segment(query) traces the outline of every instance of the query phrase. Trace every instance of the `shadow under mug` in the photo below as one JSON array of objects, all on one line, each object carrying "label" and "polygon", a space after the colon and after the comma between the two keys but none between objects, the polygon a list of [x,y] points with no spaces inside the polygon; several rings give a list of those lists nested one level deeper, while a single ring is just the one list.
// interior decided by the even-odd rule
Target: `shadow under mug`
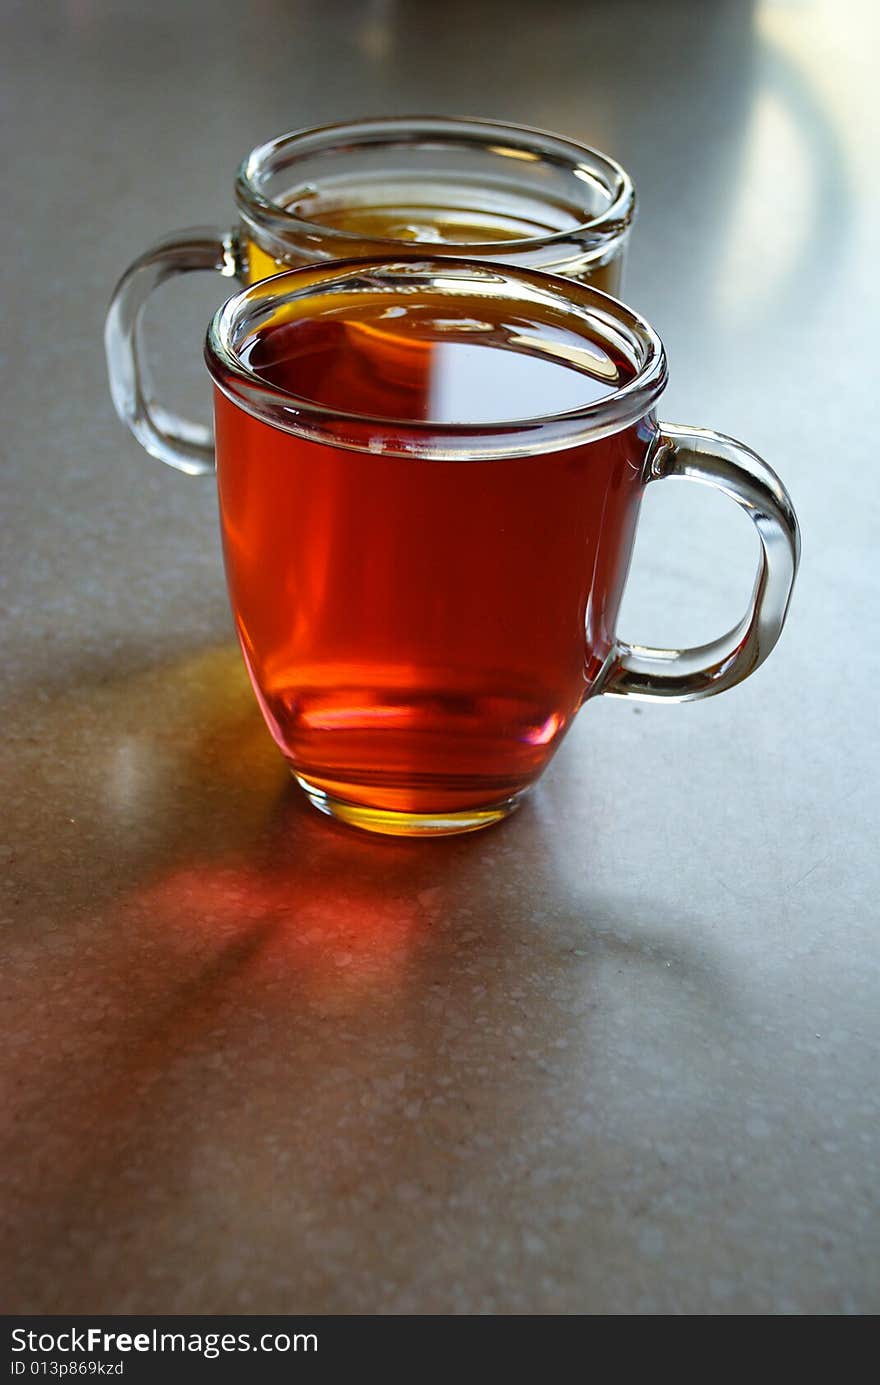
[{"label": "shadow under mug", "polygon": [[[413,835],[467,832],[506,817],[547,765],[583,703],[600,694],[685,702],[719,692],[743,680],[767,657],[783,627],[799,558],[799,533],[790,498],[774,472],[745,445],[707,430],[657,423],[653,409],[666,384],[666,357],[655,331],[632,310],[600,292],[555,276],[478,261],[399,257],[296,270],[246,288],[220,308],[209,329],[205,357],[214,380],[218,490],[228,586],[243,654],[268,727],[313,805],[345,822],[380,832]],[[652,649],[617,639],[616,623],[644,488],[670,476],[709,484],[738,502],[755,525],[762,549],[750,607],[738,626],[711,644],[688,650]],[[557,383],[583,390],[582,405],[553,395]],[[531,395],[557,412],[523,414]],[[458,399],[444,411],[440,380]]]},{"label": "shadow under mug", "polygon": [[395,117],[343,123],[288,133],[255,149],[243,161],[234,184],[239,224],[229,231],[206,226],[179,231],[162,240],[133,261],[115,290],[106,321],[105,338],[110,388],[116,412],[150,454],[192,475],[214,470],[214,449],[208,429],[181,418],[157,402],[140,343],[140,321],[148,297],[162,282],[183,272],[212,270],[250,284],[289,268],[353,257],[374,257],[404,252],[408,245],[429,243],[430,253],[459,255],[551,271],[617,295],[636,200],[632,182],[620,165],[599,151],[550,133],[508,123],[441,117]]}]

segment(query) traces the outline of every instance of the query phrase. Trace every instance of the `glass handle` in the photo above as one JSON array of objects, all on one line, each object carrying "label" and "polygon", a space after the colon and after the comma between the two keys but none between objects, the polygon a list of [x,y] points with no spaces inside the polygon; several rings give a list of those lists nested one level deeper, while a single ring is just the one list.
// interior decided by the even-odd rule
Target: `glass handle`
[{"label": "glass handle", "polygon": [[686,650],[657,649],[617,642],[601,691],[613,696],[630,696],[645,700],[691,701],[715,694],[743,681],[764,661],[778,640],[785,620],[800,556],[800,532],[791,499],[774,471],[744,444],[722,435],[697,428],[662,424],[648,467],[647,481],[676,477],[711,485],[733,499],[746,511],[756,528],[761,544],[760,564],[748,612],[734,628],[716,641]]},{"label": "glass handle", "polygon": [[225,277],[235,277],[241,268],[236,234],[205,226],[176,232],[142,254],[125,272],[114,291],[105,323],[105,346],[111,395],[117,414],[149,454],[192,476],[214,471],[214,448],[210,429],[177,416],[155,400],[149,367],[143,351],[141,322],[148,296],[162,283],[175,275],[195,271],[216,270]]}]

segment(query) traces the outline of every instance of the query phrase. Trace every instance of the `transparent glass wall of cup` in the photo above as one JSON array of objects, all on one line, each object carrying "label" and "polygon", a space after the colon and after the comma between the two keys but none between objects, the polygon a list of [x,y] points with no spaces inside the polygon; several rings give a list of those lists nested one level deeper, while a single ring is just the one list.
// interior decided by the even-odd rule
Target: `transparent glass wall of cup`
[{"label": "transparent glass wall of cup", "polygon": [[[790,499],[774,472],[746,446],[706,430],[658,423],[653,411],[667,381],[663,346],[649,325],[624,305],[596,290],[555,276],[480,262],[413,258],[342,262],[285,274],[244,289],[217,312],[207,336],[206,361],[214,380],[218,488],[228,586],[243,654],[269,730],[313,804],[347,823],[382,832],[420,836],[473,830],[506,817],[547,765],[583,703],[600,694],[685,702],[725,690],[751,674],[772,649],[783,626],[799,557],[799,532]],[[683,651],[632,645],[616,637],[617,617],[644,487],[671,476],[710,484],[738,502],[755,525],[762,551],[749,610],[737,626],[710,645]]]},{"label": "transparent glass wall of cup", "polygon": [[339,124],[287,134],[253,150],[241,165],[234,185],[239,221],[230,231],[200,227],[171,234],[136,259],[117,286],[107,317],[105,336],[110,387],[116,411],[150,454],[192,475],[213,470],[213,446],[209,430],[175,415],[156,401],[140,339],[139,323],[147,298],[160,283],[179,273],[209,269],[250,284],[288,268],[343,258],[381,256],[415,244],[430,245],[431,253],[461,255],[550,271],[618,294],[627,240],[635,209],[634,187],[624,169],[604,154],[554,134],[510,124],[471,119],[396,117]]}]

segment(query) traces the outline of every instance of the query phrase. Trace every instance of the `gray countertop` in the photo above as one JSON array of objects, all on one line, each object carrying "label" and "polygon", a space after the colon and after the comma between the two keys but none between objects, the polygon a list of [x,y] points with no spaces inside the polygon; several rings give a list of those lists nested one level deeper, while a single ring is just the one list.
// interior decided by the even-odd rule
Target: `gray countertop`
[{"label": "gray countertop", "polygon": [[[59,1],[6,6],[3,437],[2,881],[4,1310],[18,1312],[856,1313],[878,1311],[878,1120],[877,603],[877,145],[871,129],[880,23],[870,0],[691,4],[323,3]],[[528,805],[506,825],[472,838],[425,843],[370,838],[326,822],[302,803],[263,727],[232,640],[210,482],[189,481],[147,458],[114,418],[106,390],[100,328],[110,289],[129,259],[167,229],[231,219],[233,170],[249,147],[286,128],[362,114],[427,110],[496,116],[557,129],[608,150],[632,171],[641,196],[625,294],[664,335],[672,369],[664,416],[732,432],[758,449],[788,482],[802,521],[805,557],[788,625],[771,660],[741,689],[690,707],[591,703]],[[698,487],[664,487],[647,496],[620,632],[645,644],[696,643],[738,618],[752,580],[755,539],[737,509]],[[208,276],[159,295],[151,326],[177,404],[208,412],[199,338],[224,285]]]}]

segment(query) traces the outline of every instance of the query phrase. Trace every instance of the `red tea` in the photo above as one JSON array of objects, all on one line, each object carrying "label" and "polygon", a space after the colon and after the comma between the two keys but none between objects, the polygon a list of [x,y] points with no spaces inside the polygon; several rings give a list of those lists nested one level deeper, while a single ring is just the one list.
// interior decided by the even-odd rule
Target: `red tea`
[{"label": "red tea", "polygon": [[[645,445],[636,426],[588,444],[536,455],[485,460],[436,460],[335,446],[273,428],[216,391],[216,424],[220,510],[228,583],[245,659],[272,733],[301,781],[339,801],[407,814],[450,814],[509,799],[538,777],[610,653],[634,530]],[[298,319],[291,310],[252,337],[242,355],[250,369],[274,387],[331,409],[407,422],[485,425],[575,409],[617,390],[635,375],[634,366],[597,337],[493,297],[417,293],[410,303],[362,290]]]}]

